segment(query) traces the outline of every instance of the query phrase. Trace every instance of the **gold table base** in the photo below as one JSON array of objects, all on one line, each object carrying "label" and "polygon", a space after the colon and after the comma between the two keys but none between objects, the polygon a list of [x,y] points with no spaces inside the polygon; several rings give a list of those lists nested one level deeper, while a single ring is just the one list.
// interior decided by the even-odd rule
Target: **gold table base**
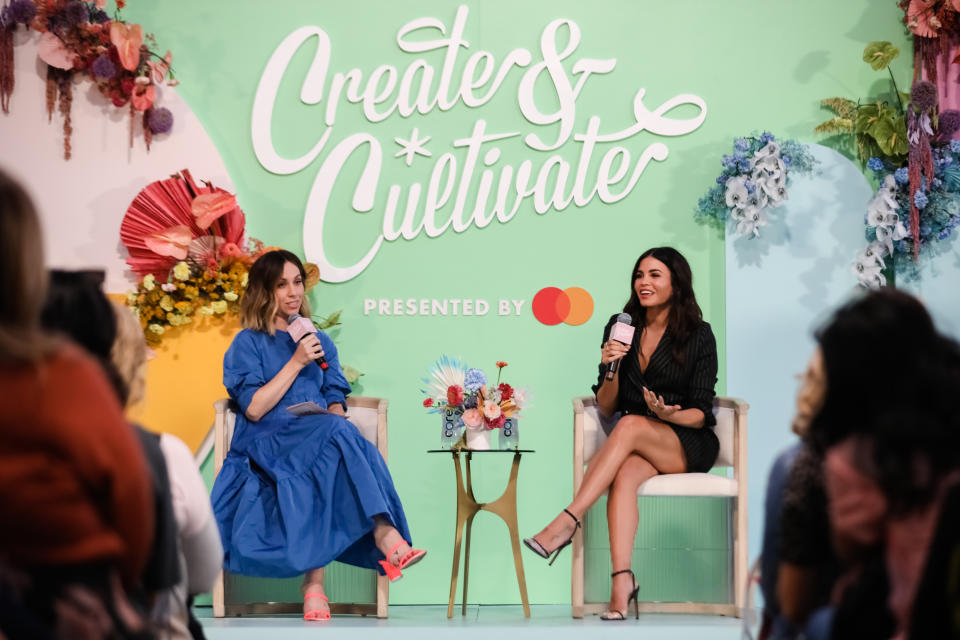
[{"label": "gold table base", "polygon": [[512,546],[515,568],[525,617],[531,617],[525,581],[518,530],[516,490],[517,479],[521,455],[518,451],[514,455],[508,483],[502,495],[494,501],[486,504],[477,502],[473,492],[470,463],[472,458],[472,452],[466,451],[466,483],[464,484],[459,451],[453,451],[457,482],[457,517],[451,581],[447,617],[452,619],[455,600],[462,538],[466,528],[466,541],[464,553],[464,565],[462,615],[466,615],[469,570],[471,530],[474,516],[481,510],[492,512],[504,520],[508,529]]}]

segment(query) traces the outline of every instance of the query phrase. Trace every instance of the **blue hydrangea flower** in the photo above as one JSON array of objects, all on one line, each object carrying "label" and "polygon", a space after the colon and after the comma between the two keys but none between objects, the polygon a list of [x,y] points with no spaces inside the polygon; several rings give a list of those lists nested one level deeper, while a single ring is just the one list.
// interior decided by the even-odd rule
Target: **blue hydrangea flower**
[{"label": "blue hydrangea flower", "polygon": [[737,138],[734,142],[734,148],[738,151],[747,151],[750,147],[749,141],[744,138]]},{"label": "blue hydrangea flower", "polygon": [[928,203],[928,198],[926,194],[922,190],[918,190],[914,196],[914,203],[919,210],[923,210]]},{"label": "blue hydrangea flower", "polygon": [[788,168],[790,166],[792,162],[792,158],[790,156],[784,155],[781,159]]},{"label": "blue hydrangea flower", "polygon": [[749,179],[745,181],[744,186],[746,187],[749,194],[753,194],[755,192],[756,188],[755,182]]},{"label": "blue hydrangea flower", "polygon": [[723,154],[721,163],[724,168],[735,166],[735,162],[733,157],[727,154]]},{"label": "blue hydrangea flower", "polygon": [[766,144],[775,140],[775,138],[773,134],[769,132],[763,132],[760,138],[761,144],[766,145]]},{"label": "blue hydrangea flower", "polygon": [[894,172],[894,178],[897,183],[902,185],[909,183],[909,172],[907,167],[903,167],[898,169]]},{"label": "blue hydrangea flower", "polygon": [[750,162],[747,160],[741,160],[738,164],[738,170],[743,173],[748,173],[751,171]]},{"label": "blue hydrangea flower", "polygon": [[725,184],[726,180],[728,179],[726,175],[721,175],[716,178],[716,183],[719,184]]},{"label": "blue hydrangea flower", "polygon": [[465,390],[470,392],[475,391],[486,384],[487,380],[485,373],[481,369],[471,368],[466,371],[464,384]]},{"label": "blue hydrangea flower", "polygon": [[875,171],[879,171],[883,169],[883,163],[880,159],[875,157],[871,157],[868,161],[867,166],[870,170]]},{"label": "blue hydrangea flower", "polygon": [[746,159],[746,154],[741,151],[736,151],[733,157],[734,161],[737,163],[741,162],[742,160]]},{"label": "blue hydrangea flower", "polygon": [[960,153],[960,140],[951,140],[950,143],[950,148],[951,152],[956,153]]}]

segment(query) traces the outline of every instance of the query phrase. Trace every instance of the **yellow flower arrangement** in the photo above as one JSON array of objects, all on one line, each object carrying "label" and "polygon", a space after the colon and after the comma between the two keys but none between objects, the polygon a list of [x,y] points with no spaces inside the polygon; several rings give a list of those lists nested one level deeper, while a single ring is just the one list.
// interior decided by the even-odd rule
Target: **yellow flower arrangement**
[{"label": "yellow flower arrangement", "polygon": [[201,317],[222,316],[238,313],[240,300],[245,288],[248,267],[246,261],[233,258],[229,258],[218,263],[208,263],[205,267],[181,261],[171,269],[167,282],[159,283],[153,274],[149,274],[142,279],[135,290],[127,293],[127,304],[133,309],[140,321],[148,342],[159,343],[170,327],[180,327],[191,324],[195,314]]}]

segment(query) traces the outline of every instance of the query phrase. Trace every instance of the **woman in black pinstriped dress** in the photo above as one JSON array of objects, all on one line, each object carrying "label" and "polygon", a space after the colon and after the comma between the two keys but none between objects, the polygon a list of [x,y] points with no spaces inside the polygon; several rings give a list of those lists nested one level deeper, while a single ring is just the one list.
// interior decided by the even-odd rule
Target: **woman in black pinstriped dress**
[{"label": "woman in black pinstriped dress", "polygon": [[[601,495],[609,491],[607,507],[613,576],[610,605],[601,618],[608,620],[624,620],[630,600],[637,601],[638,587],[630,567],[633,543],[638,526],[637,487],[656,474],[706,471],[715,463],[719,447],[712,408],[718,366],[715,338],[694,297],[691,269],[685,258],[671,247],[649,249],[640,256],[631,275],[631,293],[623,312],[630,315],[636,329],[631,345],[608,339],[616,316],[607,323],[603,338],[599,379],[594,388],[599,410],[607,417],[620,416],[609,437],[591,461],[579,491],[567,508],[536,536],[523,541],[530,549],[544,557],[557,553],[571,541],[583,515]],[[611,380],[605,379],[608,363],[623,359]]]}]

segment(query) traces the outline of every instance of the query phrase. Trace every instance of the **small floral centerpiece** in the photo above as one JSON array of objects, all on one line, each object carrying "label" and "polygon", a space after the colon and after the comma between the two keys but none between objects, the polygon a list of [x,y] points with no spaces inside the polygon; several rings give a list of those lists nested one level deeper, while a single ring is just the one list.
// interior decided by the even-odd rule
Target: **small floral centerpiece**
[{"label": "small floral centerpiece", "polygon": [[170,110],[156,105],[161,85],[175,86],[177,82],[170,68],[171,54],[168,50],[162,58],[147,45],[155,45],[152,34],[144,34],[141,25],[127,23],[119,18],[119,12],[125,5],[125,0],[116,0],[117,14],[111,18],[105,11],[106,0],[0,0],[0,109],[9,114],[11,97],[14,87],[14,32],[21,24],[28,30],[39,32],[38,57],[46,66],[46,103],[49,119],[56,108],[63,118],[64,158],[70,160],[72,127],[71,114],[74,78],[83,77],[93,81],[98,91],[117,108],[129,109],[130,120],[130,144],[132,148],[136,120],[140,120],[148,152],[153,135],[168,133],[172,128],[173,116]]},{"label": "small floral centerpiece", "polygon": [[803,145],[793,141],[777,142],[773,134],[765,131],[762,135],[737,138],[734,142],[732,155],[724,155],[721,162],[723,170],[716,180],[716,184],[698,203],[696,216],[701,219],[714,221],[722,225],[732,222],[737,233],[750,237],[759,237],[761,228],[767,224],[767,209],[777,207],[786,201],[790,175],[794,173],[811,173],[816,162]]},{"label": "small floral centerpiece", "polygon": [[421,391],[428,396],[422,404],[430,413],[442,413],[444,426],[442,441],[448,445],[454,445],[462,436],[469,448],[483,448],[482,438],[489,440],[490,431],[501,429],[501,444],[516,444],[516,421],[521,410],[526,406],[528,393],[523,389],[518,389],[501,380],[502,371],[508,364],[503,361],[497,361],[497,381],[489,385],[487,376],[482,370],[465,366],[460,360],[444,356],[431,368],[430,377],[422,379],[428,386]]}]

